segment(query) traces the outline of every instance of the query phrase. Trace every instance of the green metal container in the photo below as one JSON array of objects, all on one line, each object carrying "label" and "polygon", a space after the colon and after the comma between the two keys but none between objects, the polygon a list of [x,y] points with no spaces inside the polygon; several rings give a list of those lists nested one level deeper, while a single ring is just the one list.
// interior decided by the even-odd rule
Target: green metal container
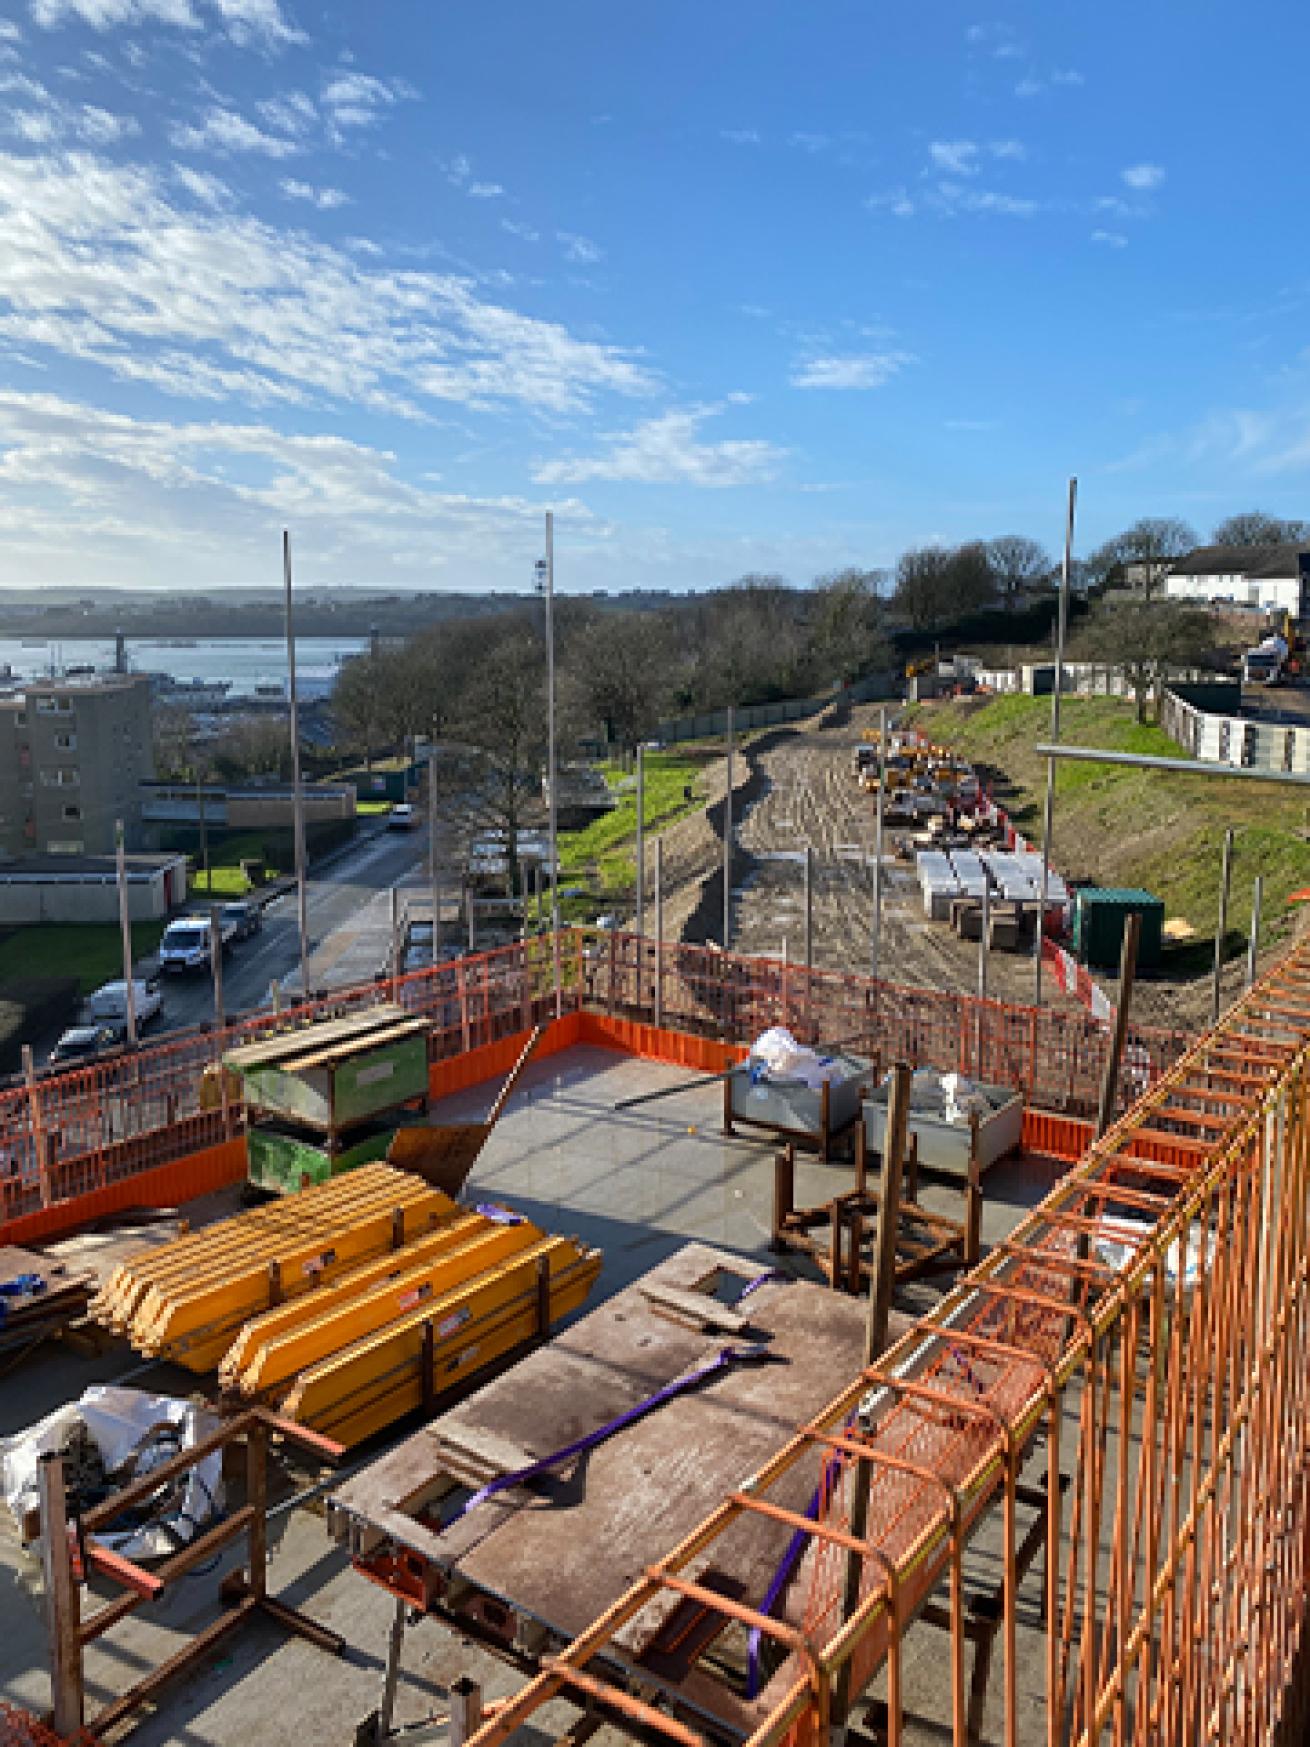
[{"label": "green metal container", "polygon": [[342,1019],[309,1026],[230,1051],[225,1064],[241,1076],[247,1105],[253,1112],[290,1120],[330,1135],[428,1096],[428,1023],[394,1007],[384,1006]]},{"label": "green metal container", "polygon": [[1128,916],[1135,913],[1142,917],[1137,959],[1138,969],[1153,969],[1160,964],[1163,946],[1164,904],[1162,899],[1141,888],[1079,888],[1074,895],[1073,942],[1075,956],[1090,968],[1117,971],[1121,960],[1123,936]]},{"label": "green metal container", "polygon": [[333,1151],[327,1143],[291,1129],[258,1123],[248,1131],[248,1181],[256,1187],[282,1194],[295,1193],[303,1187],[317,1185],[358,1166],[385,1158],[395,1131],[394,1125],[380,1125],[355,1136],[341,1149]]}]

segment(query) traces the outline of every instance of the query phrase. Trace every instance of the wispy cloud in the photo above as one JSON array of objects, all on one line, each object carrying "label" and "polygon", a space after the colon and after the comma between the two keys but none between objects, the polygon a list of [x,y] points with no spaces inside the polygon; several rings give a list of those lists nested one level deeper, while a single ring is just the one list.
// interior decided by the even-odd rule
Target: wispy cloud
[{"label": "wispy cloud", "polygon": [[762,144],[762,136],[755,128],[721,129],[721,137],[727,142],[740,146],[758,146]]},{"label": "wispy cloud", "polygon": [[283,179],[279,185],[282,192],[290,199],[308,203],[322,211],[336,210],[351,203],[351,197],[343,191],[334,187],[319,187],[294,179]]},{"label": "wispy cloud", "polygon": [[789,144],[812,155],[816,155],[829,149],[834,144],[830,136],[822,133],[803,131],[795,131],[790,136]]},{"label": "wispy cloud", "polygon": [[162,25],[195,32],[210,23],[218,24],[233,41],[241,45],[256,43],[274,47],[306,41],[305,33],[288,19],[277,0],[31,0],[29,9],[34,22],[43,29],[52,29],[77,21],[101,32],[120,27],[138,27],[149,24]]},{"label": "wispy cloud", "polygon": [[1121,173],[1121,178],[1125,185],[1137,192],[1148,192],[1156,189],[1162,185],[1166,178],[1166,171],[1157,164],[1145,162],[1125,168]]},{"label": "wispy cloud", "polygon": [[501,228],[509,234],[527,242],[534,243],[540,241],[540,231],[524,222],[507,218],[501,218]]},{"label": "wispy cloud", "polygon": [[1128,237],[1122,233],[1098,228],[1091,233],[1091,242],[1114,249],[1122,249],[1128,246]]},{"label": "wispy cloud", "polygon": [[200,123],[179,123],[172,127],[170,136],[175,147],[181,151],[200,152],[210,151],[223,155],[254,153],[276,158],[290,157],[303,149],[298,141],[268,133],[234,110],[215,105],[210,108]]},{"label": "wispy cloud", "polygon": [[866,198],[865,204],[868,209],[874,211],[888,210],[896,217],[905,218],[913,216],[916,209],[914,201],[905,187],[901,186],[896,188],[873,194]]},{"label": "wispy cloud", "polygon": [[977,143],[971,140],[959,140],[949,141],[935,140],[930,143],[928,150],[930,161],[934,167],[949,174],[971,176],[977,174],[977,161],[979,150]]},{"label": "wispy cloud", "polygon": [[402,99],[415,99],[419,93],[404,79],[383,79],[370,74],[350,71],[336,74],[325,83],[320,96],[321,105],[333,130],[339,133],[349,129],[367,128],[378,124],[384,113]]},{"label": "wispy cloud", "polygon": [[535,483],[546,485],[607,481],[659,485],[687,485],[703,488],[724,488],[767,483],[775,479],[787,452],[767,441],[734,439],[706,442],[699,436],[703,423],[725,411],[724,403],[672,410],[624,432],[609,433],[605,439],[609,447],[593,457],[572,457],[538,463],[532,475]]},{"label": "wispy cloud", "polygon": [[24,236],[23,254],[0,252],[0,334],[10,341],[95,365],[117,379],[150,383],[169,394],[249,403],[350,404],[409,418],[429,417],[437,404],[512,405],[553,414],[590,410],[600,396],[648,394],[657,385],[648,369],[631,354],[479,295],[467,276],[377,267],[300,230],[284,230],[210,206],[196,181],[186,190],[203,203],[198,209],[172,200],[159,172],[76,152],[60,156],[0,154],[0,234]]},{"label": "wispy cloud", "polygon": [[1044,73],[1031,72],[1018,81],[1015,87],[1015,95],[1024,99],[1034,98],[1051,88],[1076,88],[1085,85],[1085,76],[1079,71],[1072,68],[1057,69]]},{"label": "wispy cloud", "polygon": [[479,199],[495,199],[501,197],[506,193],[504,188],[500,183],[481,181],[473,181],[468,185],[467,192],[470,198]]},{"label": "wispy cloud", "polygon": [[814,357],[796,366],[790,379],[793,387],[808,390],[869,390],[881,387],[913,360],[911,354],[899,351],[874,354]]},{"label": "wispy cloud", "polygon": [[572,262],[585,265],[593,265],[604,259],[604,252],[599,245],[581,234],[560,230],[556,232],[556,239],[564,249],[566,258]]},{"label": "wispy cloud", "polygon": [[965,33],[966,41],[973,51],[989,54],[996,59],[1012,59],[1021,57],[1024,52],[1013,26],[1003,21],[983,21],[970,26]]}]

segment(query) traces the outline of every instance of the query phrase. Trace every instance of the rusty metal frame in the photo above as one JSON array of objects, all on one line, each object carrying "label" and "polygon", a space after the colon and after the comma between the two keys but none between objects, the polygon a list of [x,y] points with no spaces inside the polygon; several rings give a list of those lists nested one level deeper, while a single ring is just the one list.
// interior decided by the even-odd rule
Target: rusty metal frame
[{"label": "rusty metal frame", "polygon": [[[1186,1747],[1197,1741],[1263,1746],[1310,1698],[1304,1598],[1310,1571],[1310,1370],[1304,1361],[1310,1317],[1310,944],[1299,946],[1157,1082],[1009,1238],[868,1372],[862,1373],[678,1549],[483,1726],[472,1747],[499,1747],[546,1702],[602,1655],[608,1672],[624,1666],[613,1633],[672,1587],[664,1580],[704,1554],[744,1510],[779,1511],[758,1496],[818,1446],[877,1469],[871,1524],[857,1551],[878,1572],[847,1619],[831,1575],[851,1540],[833,1487],[782,1606],[786,1623],[806,1620],[807,1656],[789,1658],[763,1693],[746,1747],[820,1747],[837,1670],[850,1661],[857,1691],[884,1661],[899,1690],[900,1641],[941,1575],[956,1573],[971,1534],[1002,1512],[1007,1744],[1016,1741],[1012,1695],[1018,1579],[1012,1509],[1018,1461],[1044,1428],[1047,1455],[1046,1662],[1048,1744]],[[1096,1252],[1097,1208],[1131,1208],[1141,1223],[1116,1267]],[[681,1728],[655,1706],[641,1724],[685,1743]],[[952,1668],[958,1668],[966,1622],[951,1606]],[[1067,1425],[1075,1428],[1067,1512],[1062,1449]],[[697,1598],[728,1620],[735,1609],[706,1589]],[[952,1675],[952,1734],[961,1740],[957,1673]],[[900,1739],[899,1705],[889,1708],[889,1740]],[[622,1677],[586,1676],[598,1694]],[[1198,1085],[1212,1073],[1239,1094]]]}]

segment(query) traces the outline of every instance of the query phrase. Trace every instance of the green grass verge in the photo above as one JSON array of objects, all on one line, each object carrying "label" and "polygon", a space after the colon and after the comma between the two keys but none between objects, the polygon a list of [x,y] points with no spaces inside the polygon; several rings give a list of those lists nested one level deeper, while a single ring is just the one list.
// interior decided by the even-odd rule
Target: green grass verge
[{"label": "green grass verge", "polygon": [[[1289,894],[1310,883],[1310,813],[1305,800],[1285,787],[1121,767],[1066,763],[1057,766],[1053,862],[1064,873],[1114,886],[1140,886],[1163,897],[1167,916],[1182,918],[1212,941],[1217,922],[1220,867],[1225,828],[1235,830],[1229,950],[1236,950],[1249,932],[1254,878],[1263,877],[1262,946],[1290,932]],[[1047,763],[1032,748],[1049,737],[1050,698],[1007,696],[983,702],[959,700],[922,706],[916,720],[924,732],[1004,774],[996,796],[1027,835],[1040,838]],[[1137,724],[1130,700],[1066,699],[1062,706],[1061,740],[1100,748],[1179,756],[1180,747],[1158,728]]]},{"label": "green grass verge", "polygon": [[[0,991],[9,981],[33,977],[68,977],[76,979],[84,996],[105,982],[122,976],[122,956],[120,932],[117,924],[46,924],[21,926],[0,940]],[[136,959],[155,951],[165,925],[163,921],[133,923],[132,946]]]},{"label": "green grass verge", "polygon": [[389,813],[393,804],[386,800],[368,800],[358,799],[356,805],[356,812],[359,817],[381,816]]},{"label": "green grass verge", "polygon": [[[197,864],[199,855],[194,857],[188,888],[189,897],[193,899],[220,901],[245,897],[252,888],[239,866],[243,859],[262,860],[263,840],[259,835],[242,835],[229,838],[210,848],[208,876]],[[266,864],[266,877],[270,880],[279,877],[279,870]]]},{"label": "green grass verge", "polygon": [[[635,774],[613,763],[600,767],[605,780],[618,797],[616,806],[581,830],[559,834],[559,853],[562,884],[576,884],[585,879],[592,888],[591,897],[565,898],[560,912],[575,921],[590,920],[606,904],[628,897],[636,883],[635,843],[637,818]],[[679,753],[652,753],[645,756],[645,826],[647,833],[665,827],[704,805],[702,761]],[[690,787],[692,799],[686,800],[686,788]]]}]

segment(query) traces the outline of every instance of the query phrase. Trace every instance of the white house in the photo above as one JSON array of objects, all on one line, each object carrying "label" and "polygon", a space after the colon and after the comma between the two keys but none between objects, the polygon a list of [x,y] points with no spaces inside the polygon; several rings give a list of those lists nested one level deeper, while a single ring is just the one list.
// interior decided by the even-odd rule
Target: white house
[{"label": "white house", "polygon": [[1304,618],[1310,610],[1310,553],[1295,545],[1246,546],[1214,546],[1198,548],[1177,561],[1164,578],[1164,591],[1168,597],[1206,602],[1230,602],[1273,612],[1288,612],[1296,619]]}]

